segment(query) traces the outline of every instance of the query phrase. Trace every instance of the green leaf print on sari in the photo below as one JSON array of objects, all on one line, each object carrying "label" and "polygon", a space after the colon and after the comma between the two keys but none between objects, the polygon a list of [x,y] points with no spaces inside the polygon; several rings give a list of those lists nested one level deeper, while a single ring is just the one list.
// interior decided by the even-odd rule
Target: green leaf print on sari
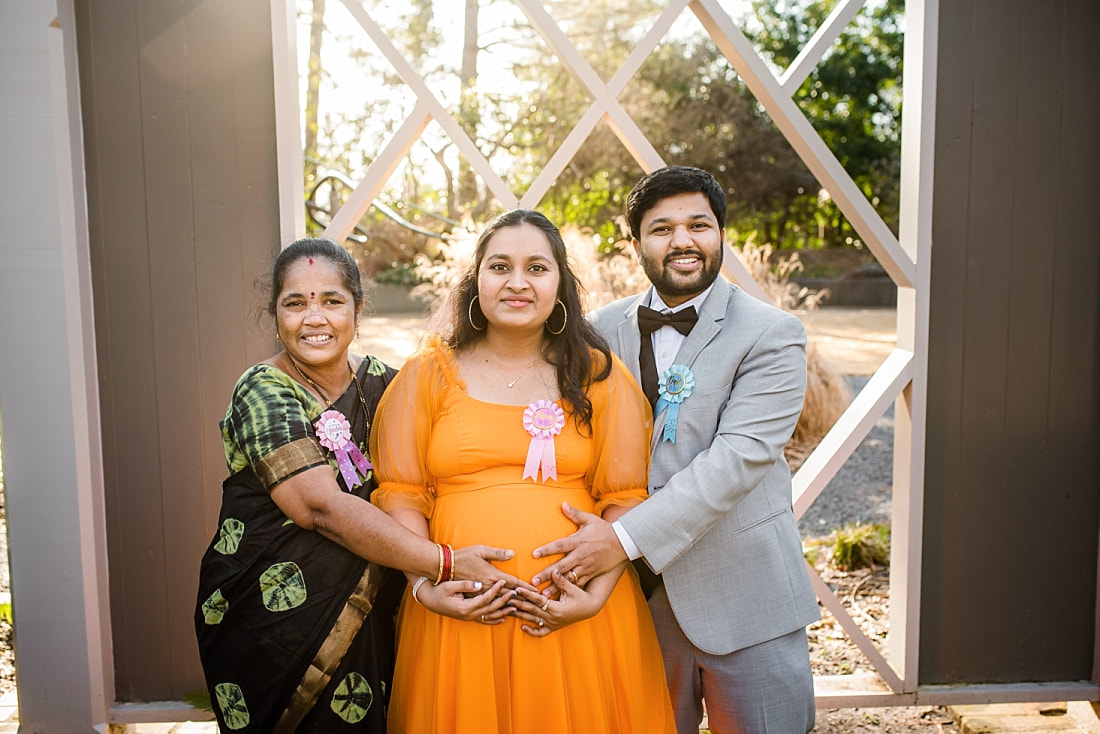
[{"label": "green leaf print on sari", "polygon": [[220,588],[214,591],[207,600],[203,601],[202,608],[205,622],[209,625],[214,625],[219,624],[222,620],[229,607],[229,602],[222,594]]},{"label": "green leaf print on sari", "polygon": [[240,542],[243,536],[245,527],[243,522],[233,518],[228,518],[222,523],[219,533],[219,539],[213,548],[217,551],[225,555],[232,555],[237,552]]},{"label": "green leaf print on sari", "polygon": [[368,374],[376,376],[384,375],[385,371],[385,365],[380,361],[371,355],[369,358],[369,365],[367,369]]},{"label": "green leaf print on sari", "polygon": [[220,683],[215,686],[215,693],[220,711],[227,727],[233,730],[239,730],[249,725],[250,717],[243,693],[238,685],[231,683]]},{"label": "green leaf print on sari", "polygon": [[271,565],[260,577],[260,587],[262,592],[264,607],[273,612],[287,611],[299,606],[305,602],[307,594],[304,576],[299,566],[293,562],[282,562]]},{"label": "green leaf print on sari", "polygon": [[333,711],[344,720],[353,724],[358,722],[365,718],[373,702],[373,692],[369,683],[362,675],[356,672],[351,672],[346,675],[335,690],[330,706]]}]

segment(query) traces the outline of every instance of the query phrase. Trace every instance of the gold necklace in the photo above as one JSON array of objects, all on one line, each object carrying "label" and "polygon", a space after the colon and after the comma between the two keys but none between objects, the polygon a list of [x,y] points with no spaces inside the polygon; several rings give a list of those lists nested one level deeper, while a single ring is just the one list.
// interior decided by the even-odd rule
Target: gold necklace
[{"label": "gold necklace", "polygon": [[498,371],[504,379],[507,388],[509,389],[513,388],[516,383],[539,361],[538,357],[529,363],[515,378],[509,381],[506,375],[498,369]]},{"label": "gold necklace", "polygon": [[[329,398],[316,382],[307,375],[288,353],[287,357],[300,375],[318,394],[327,404],[328,408],[335,409],[333,401]],[[370,423],[369,414],[360,382],[355,372],[352,368],[349,361],[348,366],[352,379],[356,387],[359,400],[364,412],[364,420],[366,424],[366,435],[369,435]]]}]

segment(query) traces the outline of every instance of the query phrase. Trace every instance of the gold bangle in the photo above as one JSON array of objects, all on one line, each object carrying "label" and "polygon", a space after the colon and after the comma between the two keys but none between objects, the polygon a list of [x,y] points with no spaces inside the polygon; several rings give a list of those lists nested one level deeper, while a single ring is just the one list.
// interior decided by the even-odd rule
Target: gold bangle
[{"label": "gold bangle", "polygon": [[444,559],[444,553],[442,545],[437,543],[437,547],[439,555],[439,559],[438,570],[436,579],[433,583],[433,585],[437,585],[442,582]]}]

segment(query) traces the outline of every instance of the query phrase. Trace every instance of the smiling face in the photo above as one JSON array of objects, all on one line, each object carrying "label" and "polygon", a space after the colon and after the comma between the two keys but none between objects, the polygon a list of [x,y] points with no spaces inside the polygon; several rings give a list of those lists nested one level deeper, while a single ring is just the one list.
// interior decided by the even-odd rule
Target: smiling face
[{"label": "smiling face", "polygon": [[699,192],[676,194],[660,200],[642,216],[638,238],[632,241],[646,274],[666,303],[673,308],[701,293],[712,284],[719,274],[722,265],[724,235],[712,210],[707,196]]},{"label": "smiling face", "polygon": [[356,310],[353,295],[345,284],[338,267],[326,258],[308,258],[302,257],[288,266],[282,288],[276,299],[276,323],[279,337],[288,355],[300,365],[322,369],[347,362],[349,347],[355,334]]},{"label": "smiling face", "polygon": [[486,242],[485,253],[477,272],[478,303],[491,327],[527,330],[541,330],[555,305],[560,281],[560,273],[547,237],[540,229],[529,224],[501,228]]}]

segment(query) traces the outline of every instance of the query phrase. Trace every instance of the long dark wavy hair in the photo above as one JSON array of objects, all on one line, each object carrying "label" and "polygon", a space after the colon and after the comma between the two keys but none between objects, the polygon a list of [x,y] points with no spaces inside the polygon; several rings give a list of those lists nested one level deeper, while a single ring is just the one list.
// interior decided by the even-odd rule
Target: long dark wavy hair
[{"label": "long dark wavy hair", "polygon": [[[591,429],[592,405],[586,391],[592,383],[607,379],[611,369],[611,351],[607,342],[583,316],[581,300],[582,287],[569,265],[565,243],[557,227],[542,214],[534,210],[517,209],[502,214],[492,221],[480,235],[476,244],[474,261],[464,272],[437,319],[445,341],[457,352],[481,340],[486,332],[477,330],[470,321],[470,310],[480,322],[485,318],[478,305],[470,306],[478,291],[478,273],[490,240],[499,230],[528,224],[541,230],[547,239],[560,274],[557,297],[565,307],[564,326],[559,328],[562,318],[560,306],[556,304],[548,319],[545,330],[546,344],[543,356],[556,367],[557,381],[560,394],[570,406],[579,428]],[[599,355],[594,362],[593,350]]]}]

